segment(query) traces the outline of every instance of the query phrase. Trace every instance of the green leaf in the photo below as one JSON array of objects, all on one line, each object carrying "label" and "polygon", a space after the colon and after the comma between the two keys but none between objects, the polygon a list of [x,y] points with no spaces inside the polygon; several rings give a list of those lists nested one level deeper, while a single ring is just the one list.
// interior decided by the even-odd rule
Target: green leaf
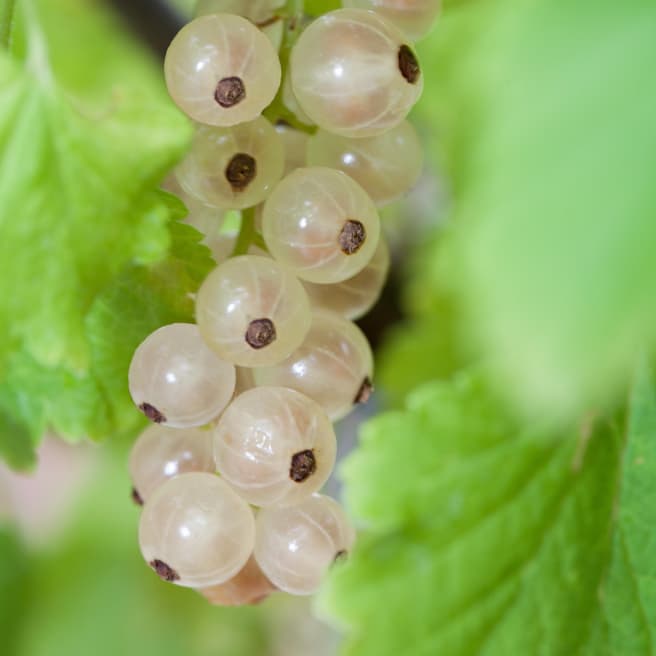
[{"label": "green leaf", "polygon": [[140,291],[112,302],[114,318],[135,319],[135,325],[114,326],[117,334],[146,337],[139,332],[171,316],[191,317],[190,294],[210,262],[207,250],[199,245],[196,231],[171,220],[186,213],[177,199],[156,191],[162,179],[185,150],[191,127],[166,96],[161,68],[131,38],[112,13],[94,0],[37,0],[20,4],[10,54],[0,52],[0,357],[0,398],[8,419],[0,421],[0,450],[16,467],[29,465],[32,447],[48,427],[67,438],[102,437],[139,424],[138,416],[127,422],[123,394],[116,403],[113,397],[119,375],[125,387],[127,367],[122,357],[113,362],[114,379],[97,363],[123,353],[120,338],[113,353],[112,340],[97,326],[99,307],[133,276],[139,279]]},{"label": "green leaf", "polygon": [[448,383],[433,383],[420,388],[409,398],[407,411],[387,413],[365,425],[361,447],[343,465],[347,506],[365,529],[348,563],[334,571],[320,599],[320,605],[348,630],[347,655],[360,656],[411,653],[416,656],[442,654],[451,656],[474,655],[542,654],[551,656],[651,654],[650,637],[656,626],[653,538],[656,453],[656,389],[651,378],[643,375],[634,390],[628,434],[623,436],[617,422],[594,416],[556,436],[538,428],[523,427],[503,412],[494,392],[479,374],[465,374]]},{"label": "green leaf", "polygon": [[[113,433],[131,435],[145,424],[143,418],[135,409],[127,388],[127,373],[134,350],[149,333],[168,323],[193,321],[194,306],[191,293],[196,291],[200,283],[215,264],[208,248],[200,243],[203,235],[190,226],[176,222],[171,225],[172,244],[170,257],[155,267],[130,267],[102,294],[96,299],[86,319],[87,334],[91,348],[91,373],[102,391],[111,419]],[[104,437],[102,432],[90,436]]]},{"label": "green leaf", "polygon": [[656,291],[656,187],[652,181],[656,163],[656,92],[644,73],[656,67],[656,41],[652,30],[656,19],[655,3],[596,2],[593,12],[586,2],[553,3],[548,0],[496,0],[483,9],[481,2],[457,10],[443,24],[446,34],[426,46],[425,53],[436,53],[429,73],[445,84],[437,116],[446,117],[439,134],[446,134],[454,180],[454,214],[459,234],[459,265],[453,275],[466,303],[469,331],[490,361],[499,388],[524,410],[569,417],[616,394],[631,372],[638,343],[656,336],[656,315],[651,309]]},{"label": "green leaf", "polygon": [[8,102],[0,103],[0,197],[4,200],[0,222],[0,259],[2,263],[0,321],[10,326],[12,339],[21,340],[38,361],[51,365],[63,364],[73,369],[84,369],[88,362],[88,351],[84,339],[83,317],[94,296],[129,260],[152,260],[165,255],[168,238],[165,215],[143,209],[142,194],[156,185],[181,151],[183,143],[169,108],[143,108],[138,114],[117,106],[108,118],[99,120],[76,113],[58,93],[2,56],[0,60],[0,77]]}]

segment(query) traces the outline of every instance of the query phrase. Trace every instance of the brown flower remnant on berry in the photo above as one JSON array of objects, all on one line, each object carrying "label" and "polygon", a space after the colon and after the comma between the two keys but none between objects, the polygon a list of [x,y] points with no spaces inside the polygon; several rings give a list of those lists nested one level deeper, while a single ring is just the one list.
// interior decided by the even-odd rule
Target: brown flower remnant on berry
[{"label": "brown flower remnant on berry", "polygon": [[138,406],[140,411],[149,419],[155,423],[163,423],[166,421],[166,417],[155,407],[148,403],[144,402]]},{"label": "brown flower remnant on berry", "polygon": [[246,97],[245,87],[243,81],[238,77],[227,77],[220,80],[217,85],[214,96],[215,100],[221,107],[228,108],[235,106]]},{"label": "brown flower remnant on berry", "polygon": [[338,242],[341,250],[344,254],[349,255],[353,254],[358,251],[366,239],[366,231],[364,226],[360,221],[348,219],[344,224],[338,238]]},{"label": "brown flower remnant on berry", "polygon": [[135,487],[132,487],[131,493],[131,497],[133,501],[136,505],[143,506],[144,502],[141,496],[138,491]]},{"label": "brown flower remnant on berry", "polygon": [[333,564],[338,563],[343,561],[347,558],[347,554],[348,555],[346,550],[342,549],[342,550],[338,551],[335,556],[333,562]]},{"label": "brown flower remnant on berry", "polygon": [[244,190],[256,176],[257,170],[256,160],[251,156],[245,153],[237,153],[230,160],[225,170],[225,176],[231,186],[232,190],[236,192]]},{"label": "brown flower remnant on berry", "polygon": [[406,81],[412,84],[416,83],[420,76],[420,69],[419,64],[412,50],[406,45],[401,45],[398,52],[398,63],[399,69]]},{"label": "brown flower remnant on berry", "polygon": [[365,377],[354,399],[354,404],[365,404],[369,399],[374,389],[372,382],[369,377]]},{"label": "brown flower remnant on berry", "polygon": [[171,568],[168,564],[158,559],[155,559],[149,562],[149,564],[154,570],[161,579],[170,582],[176,581],[180,578],[177,572]]},{"label": "brown flower remnant on berry", "polygon": [[272,343],[276,338],[276,331],[273,322],[267,318],[256,319],[251,321],[246,332],[245,337],[246,342],[254,349],[260,349]]},{"label": "brown flower remnant on berry", "polygon": [[289,474],[291,479],[295,482],[300,483],[304,481],[316,471],[316,460],[312,450],[304,450],[293,455],[292,458]]}]

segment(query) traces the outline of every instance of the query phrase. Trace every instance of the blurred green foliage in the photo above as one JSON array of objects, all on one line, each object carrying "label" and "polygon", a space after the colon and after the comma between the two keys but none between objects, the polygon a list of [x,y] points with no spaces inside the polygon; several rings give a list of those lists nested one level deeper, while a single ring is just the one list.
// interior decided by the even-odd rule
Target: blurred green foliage
[{"label": "blurred green foliage", "polygon": [[641,344],[654,341],[656,314],[652,308],[656,287],[656,187],[652,182],[656,163],[656,95],[650,73],[656,65],[656,7],[653,3],[601,1],[592,8],[586,1],[556,3],[545,0],[491,0],[485,3],[462,2],[446,12],[439,28],[420,50],[425,64],[427,88],[415,115],[433,127],[430,154],[440,154],[453,188],[452,284],[465,310],[464,335],[489,363],[491,372],[506,397],[529,416],[547,413],[564,419],[620,395]]},{"label": "blurred green foliage", "polygon": [[[451,195],[448,226],[422,244],[406,266],[405,322],[392,330],[379,358],[380,383],[399,410],[374,419],[364,430],[361,445],[343,467],[347,505],[365,530],[350,562],[335,570],[320,600],[320,609],[347,629],[346,652],[354,656],[506,654],[648,656],[656,629],[656,569],[651,536],[656,519],[656,393],[651,369],[640,366],[627,408],[619,408],[638,354],[653,341],[656,226],[656,93],[650,76],[656,62],[656,4],[644,2],[520,0],[452,0],[432,37],[418,45],[425,75],[424,97],[413,113],[425,140],[430,168],[446,177]],[[190,130],[163,92],[161,67],[139,48],[98,0],[24,0],[10,53],[0,53],[0,450],[15,467],[32,463],[32,447],[48,425],[69,438],[132,435],[142,423],[127,397],[124,378],[132,349],[155,326],[192,317],[189,297],[212,263],[196,232],[176,222],[183,210],[155,187],[186,146]],[[62,539],[48,550],[26,550],[10,525],[0,532],[0,629],[11,656],[82,654],[269,654],[277,601],[258,609],[212,610],[193,593],[162,584],[143,566],[134,543],[136,513],[120,496],[129,487],[123,461],[112,457],[99,467]],[[312,11],[334,7],[332,1],[312,0]]]}]

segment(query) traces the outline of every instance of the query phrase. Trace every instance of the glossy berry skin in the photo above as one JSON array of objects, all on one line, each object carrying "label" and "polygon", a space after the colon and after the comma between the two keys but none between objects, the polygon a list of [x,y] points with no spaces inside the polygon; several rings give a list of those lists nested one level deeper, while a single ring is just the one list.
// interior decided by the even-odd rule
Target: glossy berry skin
[{"label": "glossy berry skin", "polygon": [[263,573],[252,556],[243,568],[233,577],[224,583],[198,590],[212,605],[223,606],[231,606],[254,605],[263,601],[276,589]]},{"label": "glossy berry skin", "polygon": [[292,51],[291,58],[292,88],[302,110],[322,129],[345,136],[362,137],[380,134],[392,128],[404,119],[421,94],[423,80],[416,57],[400,30],[373,12],[356,9],[340,9],[328,13],[315,20],[300,36]]},{"label": "glossy berry skin", "polygon": [[158,425],[151,425],[141,434],[132,447],[129,458],[129,470],[133,486],[133,496],[142,503],[147,501],[156,488],[173,476],[190,472],[214,472],[215,468],[210,430],[196,428],[176,429]]},{"label": "glossy berry skin", "polygon": [[242,569],[251,555],[254,544],[254,521],[252,509],[227,484],[214,474],[204,473],[186,473],[170,479],[156,489],[142,511],[139,527],[139,541],[143,557],[162,579],[187,587],[207,587],[228,581]]},{"label": "glossy berry skin", "polygon": [[279,387],[257,387],[243,393],[232,402],[214,429],[214,452],[217,469],[223,478],[244,499],[255,506],[284,505],[298,503],[320,488],[330,475],[335,462],[336,438],[330,421],[320,406],[309,398],[293,390]]},{"label": "glossy berry skin", "polygon": [[197,18],[183,27],[170,44],[165,60],[165,78],[170,95],[183,112],[199,123],[218,126],[229,126],[255,119],[273,99],[280,85],[281,71],[277,53],[268,38],[247,19],[231,14],[213,14]]},{"label": "glossy berry skin", "polygon": [[190,151],[177,170],[177,179],[186,193],[207,205],[225,209],[241,209],[253,206],[263,201],[282,176],[284,165],[284,154],[282,140],[272,125],[262,116],[253,121],[226,128],[202,126],[196,131]]},{"label": "glossy berry skin", "polygon": [[308,143],[308,135],[307,133],[282,123],[277,123],[275,129],[283,143],[285,159],[283,175],[287,175],[298,168],[306,167],[306,154]]},{"label": "glossy berry skin", "polygon": [[196,302],[196,317],[200,331],[205,341],[222,359],[244,367],[267,366],[281,361],[301,344],[310,327],[311,317],[307,295],[299,281],[289,272],[272,259],[253,255],[247,255],[231,258],[221,264],[206,278],[198,292]]},{"label": "glossy berry skin", "polygon": [[416,184],[421,174],[423,162],[422,147],[415,129],[407,120],[381,135],[357,139],[336,136],[325,131],[320,130],[308,140],[307,161],[309,166],[322,166],[339,169],[354,179],[366,191],[377,207],[383,207],[404,195]]},{"label": "glossy berry skin", "polygon": [[356,8],[371,10],[382,16],[391,23],[397,26],[410,41],[418,41],[427,35],[433,26],[440,12],[441,6],[441,0],[343,0],[343,7]]},{"label": "glossy berry skin", "polygon": [[356,404],[366,402],[372,389],[373,369],[373,356],[367,338],[355,324],[332,312],[318,311],[313,314],[312,326],[302,345],[284,361],[272,367],[254,369],[254,377],[258,386],[280,386],[293,389],[308,396],[320,404],[332,421],[337,421],[350,412]]},{"label": "glossy berry skin", "polygon": [[372,259],[365,268],[353,277],[339,283],[331,285],[318,284],[307,282],[303,283],[313,308],[321,308],[333,311],[348,319],[355,320],[365,315],[375,304],[383,290],[390,264],[389,248],[383,235],[381,235],[377,249]]},{"label": "glossy berry skin", "polygon": [[206,346],[196,325],[192,324],[177,323],[162,327],[147,337],[136,350],[130,364],[128,379],[130,393],[135,404],[152,422],[173,427],[184,428],[206,424],[223,410],[233,395],[235,384],[235,370],[233,365],[219,357]]},{"label": "glossy berry skin", "polygon": [[264,205],[262,220],[263,237],[272,255],[280,262],[294,271],[299,278],[318,283],[336,283],[351,277],[363,269],[372,258],[379,240],[380,222],[376,208],[362,188],[348,176],[341,172],[323,167],[310,167],[295,170],[281,181],[274,189]]},{"label": "glossy berry skin", "polygon": [[284,0],[199,0],[196,5],[194,16],[197,17],[216,13],[235,14],[246,18],[256,25],[269,39],[275,49],[279,50],[282,41],[284,24],[283,20],[273,20],[277,10],[284,5]]},{"label": "glossy berry skin", "polygon": [[347,555],[355,540],[355,533],[339,504],[327,496],[315,494],[302,503],[289,507],[276,507],[261,509],[256,519],[256,536],[255,557],[260,567],[269,580],[282,591],[297,595],[308,595],[316,592],[324,575],[335,561]]}]

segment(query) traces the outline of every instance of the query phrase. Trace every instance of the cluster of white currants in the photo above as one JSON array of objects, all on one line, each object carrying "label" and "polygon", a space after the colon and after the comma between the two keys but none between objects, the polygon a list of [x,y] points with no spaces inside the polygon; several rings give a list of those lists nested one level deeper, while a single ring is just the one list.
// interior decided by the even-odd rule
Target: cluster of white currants
[{"label": "cluster of white currants", "polygon": [[[189,208],[188,220],[205,232],[219,265],[209,274],[196,295],[196,324],[171,324],[156,330],[139,345],[130,364],[129,389],[136,406],[154,423],[136,441],[129,459],[134,499],[143,506],[138,537],[143,557],[162,579],[199,590],[214,604],[255,603],[276,589],[295,594],[312,594],[329,566],[351,548],[355,535],[338,503],[318,492],[329,477],[335,463],[336,439],[332,424],[370,397],[374,362],[367,339],[353,322],[369,310],[380,294],[389,266],[389,254],[381,232],[377,209],[402,195],[416,183],[421,167],[421,147],[414,129],[404,118],[421,93],[422,75],[406,34],[417,35],[434,21],[438,6],[435,0],[357,0],[358,7],[333,11],[308,24],[270,0],[201,0],[195,17],[173,40],[165,60],[166,81],[172,98],[198,125],[190,153],[175,171],[177,190]],[[251,239],[229,257],[212,242],[225,210],[242,210],[242,228],[251,211]],[[260,114],[277,96],[294,112],[300,126],[273,125]],[[277,49],[295,31],[283,81]]]}]

